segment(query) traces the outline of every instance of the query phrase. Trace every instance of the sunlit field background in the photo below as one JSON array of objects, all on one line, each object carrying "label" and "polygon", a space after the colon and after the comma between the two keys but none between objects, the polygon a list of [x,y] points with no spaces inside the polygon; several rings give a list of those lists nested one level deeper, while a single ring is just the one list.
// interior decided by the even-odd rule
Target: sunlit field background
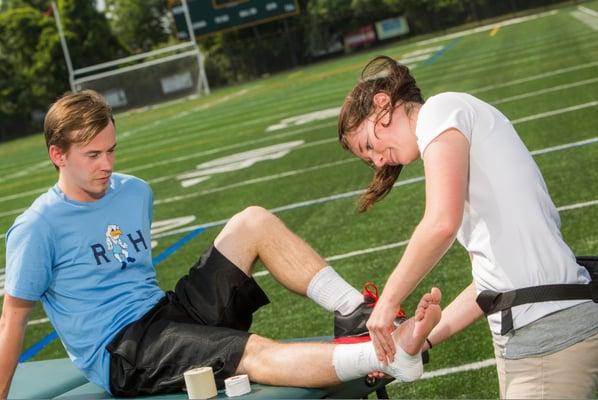
[{"label": "sunlit field background", "polygon": [[[423,170],[421,160],[405,168],[398,185],[382,203],[363,215],[355,211],[356,199],[372,177],[372,171],[339,147],[336,130],[337,110],[368,60],[383,53],[409,64],[426,98],[443,91],[466,91],[496,106],[509,117],[541,169],[553,199],[560,211],[563,235],[577,255],[598,255],[598,19],[572,6],[500,23],[452,36],[429,36],[364,52],[214,92],[209,96],[116,116],[118,139],[116,171],[137,175],[150,183],[154,192],[154,258],[177,243],[176,251],[155,267],[162,288],[169,289],[207,247],[230,216],[252,204],[273,210],[286,224],[320,252],[351,283],[359,288],[367,281],[375,281],[381,288],[402,254],[405,243],[422,215],[424,202]],[[392,384],[388,391],[393,398],[497,398],[498,392],[491,340],[485,319],[479,321],[466,331],[432,350],[426,378],[411,384]],[[57,176],[47,157],[42,134],[0,145],[0,227],[2,239],[16,217],[41,193],[55,183]],[[332,334],[332,316],[310,301],[283,290],[258,264],[256,278],[273,302],[256,313],[251,331],[280,339]],[[403,306],[410,312],[423,292],[436,285],[442,289],[446,306],[472,279],[467,253],[456,243]],[[36,307],[26,337],[25,350],[53,331],[41,307]],[[213,164],[227,167],[207,172],[198,165],[251,150],[260,150],[234,171],[229,158]],[[67,356],[57,339],[31,359],[37,360]],[[1,288],[3,294],[5,240],[0,241]],[[202,225],[206,229],[184,244],[179,241]],[[598,12],[598,1],[583,3],[583,7]]]}]

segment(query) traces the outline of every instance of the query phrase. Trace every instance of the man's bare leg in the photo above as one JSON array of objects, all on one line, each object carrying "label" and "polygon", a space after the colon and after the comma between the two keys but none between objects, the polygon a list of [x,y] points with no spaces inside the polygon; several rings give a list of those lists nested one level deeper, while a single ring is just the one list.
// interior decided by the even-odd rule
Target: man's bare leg
[{"label": "man's bare leg", "polygon": [[[252,334],[249,339],[243,356],[236,372],[238,374],[247,374],[253,382],[275,385],[313,387],[322,387],[336,384],[344,380],[348,380],[364,376],[373,371],[381,370],[394,375],[401,366],[399,362],[390,369],[377,360],[372,342],[343,345],[337,345],[330,343],[281,343]],[[440,318],[440,292],[436,289],[431,293],[423,296],[415,312],[416,316],[407,321],[393,334],[397,343],[397,347],[406,346],[403,350],[412,354],[418,354],[425,339]],[[342,352],[356,352],[356,358],[364,362],[352,362],[351,357],[338,362],[347,364],[342,367],[350,374],[338,377],[339,366],[335,365],[334,356],[336,347],[343,347]]]},{"label": "man's bare leg", "polygon": [[249,339],[243,356],[237,370],[236,374],[247,374],[252,382],[282,386],[319,387],[323,387],[340,383],[332,363],[332,355],[335,345],[331,343],[289,343],[279,342],[252,334]]},{"label": "man's bare leg", "polygon": [[260,259],[271,274],[277,281],[290,290],[301,295],[306,295],[328,311],[338,312],[343,315],[348,315],[360,306],[364,300],[362,294],[349,284],[329,266],[323,258],[305,242],[285,226],[283,222],[270,212],[261,207],[251,206],[233,216],[215,240],[215,247],[247,275],[251,276],[256,258]]},{"label": "man's bare leg", "polygon": [[278,218],[268,211],[260,207],[252,206],[233,216],[214,241],[215,247],[232,262],[249,276],[252,274],[255,261],[259,257],[274,278],[290,290],[301,295],[305,295],[309,283],[314,275],[328,264],[321,256],[299,237],[288,229]]}]

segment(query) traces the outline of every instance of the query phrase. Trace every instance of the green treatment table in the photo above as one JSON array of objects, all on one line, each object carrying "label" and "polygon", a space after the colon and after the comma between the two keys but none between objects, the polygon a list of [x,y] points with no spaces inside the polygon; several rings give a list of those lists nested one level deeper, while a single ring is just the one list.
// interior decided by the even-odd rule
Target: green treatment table
[{"label": "green treatment table", "polygon": [[[13,399],[57,399],[68,400],[101,399],[111,398],[111,395],[98,386],[88,381],[68,358],[19,363],[13,379],[8,398]],[[369,382],[362,378],[324,389],[317,389],[294,387],[285,387],[251,384],[252,391],[246,395],[234,398],[239,400],[250,399],[286,399],[315,398],[367,398],[369,393],[376,392],[378,398],[388,398],[385,386],[393,379],[380,379]],[[147,396],[139,398],[176,400],[188,398],[186,392],[172,394]],[[292,340],[301,341],[311,340],[315,341],[330,340],[330,337]],[[227,398],[223,390],[219,390],[217,398]]]}]

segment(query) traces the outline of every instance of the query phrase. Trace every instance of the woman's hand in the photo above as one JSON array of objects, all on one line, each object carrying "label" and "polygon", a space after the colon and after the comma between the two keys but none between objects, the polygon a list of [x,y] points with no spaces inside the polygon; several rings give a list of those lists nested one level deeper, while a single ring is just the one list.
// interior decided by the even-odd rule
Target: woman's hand
[{"label": "woman's hand", "polygon": [[376,304],[372,313],[366,324],[378,358],[382,363],[387,364],[393,361],[396,350],[394,339],[391,334],[396,329],[394,321],[398,307],[388,305],[381,297]]}]

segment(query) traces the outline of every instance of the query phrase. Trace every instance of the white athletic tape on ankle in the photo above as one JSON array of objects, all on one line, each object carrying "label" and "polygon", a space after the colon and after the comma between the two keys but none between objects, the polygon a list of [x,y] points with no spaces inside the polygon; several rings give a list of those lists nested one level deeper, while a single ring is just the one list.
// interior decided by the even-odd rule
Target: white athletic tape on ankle
[{"label": "white athletic tape on ankle", "polygon": [[251,391],[251,387],[249,382],[248,375],[239,375],[228,378],[224,381],[225,385],[225,392],[228,397],[240,396],[250,392]]},{"label": "white athletic tape on ankle", "polygon": [[217,391],[213,371],[211,367],[202,367],[189,370],[184,373],[184,378],[189,399],[196,400],[203,400],[208,399],[217,395]]},{"label": "white athletic tape on ankle", "polygon": [[423,373],[423,364],[421,354],[411,355],[404,351],[401,346],[397,346],[396,349],[395,360],[394,364],[399,366],[397,373],[395,376],[398,380],[405,382],[410,382],[419,379]]}]

